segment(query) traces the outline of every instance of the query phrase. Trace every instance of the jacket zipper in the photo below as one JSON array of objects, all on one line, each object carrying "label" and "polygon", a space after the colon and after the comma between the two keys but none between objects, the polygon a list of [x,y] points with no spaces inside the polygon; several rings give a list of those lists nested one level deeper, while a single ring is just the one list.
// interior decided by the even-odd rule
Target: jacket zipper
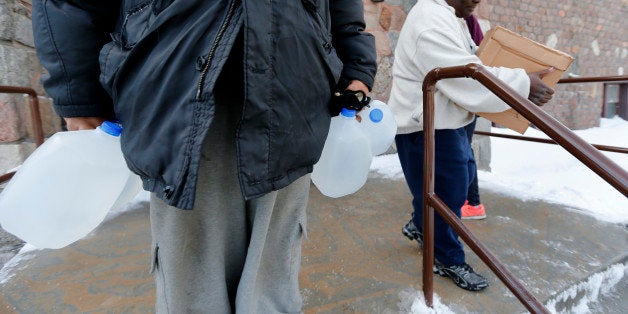
[{"label": "jacket zipper", "polygon": [[228,10],[227,15],[220,28],[210,49],[205,58],[205,62],[201,72],[201,74],[197,88],[196,100],[200,100],[202,94],[203,84],[205,80],[206,75],[209,69],[210,65],[215,53],[216,48],[228,26],[231,19],[235,10],[237,1],[239,0],[231,1],[230,6]]}]

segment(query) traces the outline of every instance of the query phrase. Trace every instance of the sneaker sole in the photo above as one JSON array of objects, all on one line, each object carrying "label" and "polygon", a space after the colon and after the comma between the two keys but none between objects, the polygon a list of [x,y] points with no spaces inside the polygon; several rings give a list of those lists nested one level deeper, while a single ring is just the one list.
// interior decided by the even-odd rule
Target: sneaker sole
[{"label": "sneaker sole", "polygon": [[404,228],[402,228],[402,234],[408,238],[410,240],[415,240],[417,239],[412,233],[408,231]]},{"label": "sneaker sole", "polygon": [[466,290],[471,291],[480,291],[488,287],[488,285],[484,286],[474,287],[470,287],[464,282],[459,282],[457,281],[446,273],[435,266],[433,266],[433,273],[446,278],[451,278],[454,283],[459,287]]},{"label": "sneaker sole", "polygon": [[422,249],[423,241],[417,237],[416,237],[410,232],[409,232],[404,228],[402,228],[402,234],[408,238],[408,239],[412,241],[416,240],[418,243],[419,249]]},{"label": "sneaker sole", "polygon": [[448,277],[445,273],[440,270],[435,266],[433,266],[433,273],[436,274],[437,274],[443,277]]},{"label": "sneaker sole", "polygon": [[467,220],[479,220],[484,219],[488,216],[484,215],[480,215],[482,216],[464,216],[460,219]]}]

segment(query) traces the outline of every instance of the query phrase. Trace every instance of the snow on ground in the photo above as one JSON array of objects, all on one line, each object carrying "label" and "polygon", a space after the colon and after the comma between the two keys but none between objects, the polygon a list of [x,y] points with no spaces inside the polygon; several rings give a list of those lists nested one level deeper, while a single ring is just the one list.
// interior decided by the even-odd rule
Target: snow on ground
[{"label": "snow on ground", "polygon": [[[501,138],[491,137],[491,171],[478,171],[480,187],[525,200],[540,200],[572,207],[604,221],[624,224],[628,224],[628,199],[561,147],[556,145]],[[602,119],[599,127],[574,132],[589,143],[628,148],[628,122],[616,117],[612,119]],[[382,177],[392,179],[403,179],[403,174],[396,154],[375,157],[370,169]],[[623,168],[628,170],[628,154],[601,152]],[[547,138],[543,133],[530,127],[524,136]],[[514,131],[498,128],[492,128],[491,132],[518,135]]]},{"label": "snow on ground", "polygon": [[628,270],[628,266],[623,264],[615,264],[604,271],[590,276],[586,281],[573,286],[561,293],[553,299],[547,302],[546,307],[553,313],[567,313],[559,308],[558,304],[566,303],[579,297],[577,303],[570,309],[569,313],[578,314],[583,314],[590,313],[594,304],[598,301],[600,297],[608,294],[613,291],[613,287],[620,282]]},{"label": "snow on ground", "polygon": [[[615,264],[601,272],[590,276],[587,280],[572,286],[550,300],[545,305],[552,314],[583,314],[590,313],[594,310],[596,305],[600,302],[600,298],[615,292],[614,288],[624,277],[628,271],[628,265],[622,264]],[[399,302],[400,310],[413,314],[451,314],[455,313],[450,308],[443,304],[436,293],[433,297],[433,308],[427,307],[422,291],[417,291],[410,287],[404,290],[399,293],[400,303]],[[564,305],[572,303],[576,301],[567,311]]]},{"label": "snow on ground", "polygon": [[14,276],[15,268],[18,267],[20,261],[27,260],[32,257],[25,253],[38,249],[37,248],[27,243],[22,248],[17,255],[7,262],[0,270],[0,285],[6,282]]},{"label": "snow on ground", "polygon": [[435,293],[433,296],[433,308],[428,307],[425,302],[424,296],[422,291],[418,291],[411,287],[408,287],[400,292],[399,295],[400,301],[399,305],[400,313],[402,312],[422,314],[454,314],[454,312],[441,302],[440,297]]}]

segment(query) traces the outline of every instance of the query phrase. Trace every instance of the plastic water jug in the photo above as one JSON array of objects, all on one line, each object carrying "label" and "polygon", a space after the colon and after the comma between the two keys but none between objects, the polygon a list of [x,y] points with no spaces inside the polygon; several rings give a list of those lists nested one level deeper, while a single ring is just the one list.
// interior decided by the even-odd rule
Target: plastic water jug
[{"label": "plastic water jug", "polygon": [[360,123],[362,130],[370,141],[370,145],[373,156],[376,156],[385,153],[390,148],[397,130],[397,125],[393,114],[387,104],[377,100],[373,100],[369,103],[369,107],[365,107],[359,114],[362,118]]},{"label": "plastic water jug", "polygon": [[7,231],[39,248],[62,248],[84,237],[98,226],[112,207],[119,206],[133,198],[140,190],[139,178],[130,172],[127,167],[121,152],[119,137],[122,129],[119,125],[107,121],[94,130],[68,131],[56,133],[30,155],[9,182],[0,195],[0,225]]},{"label": "plastic water jug", "polygon": [[372,155],[369,141],[360,128],[360,124],[356,119],[356,111],[343,108],[340,115],[336,116],[331,119],[330,129],[326,139],[320,160],[314,166],[311,177],[313,182],[323,195],[336,198],[354,193],[362,187],[366,181],[369,172],[372,159]]},{"label": "plastic water jug", "polygon": [[126,182],[121,193],[111,207],[112,212],[113,211],[121,209],[122,207],[134,199],[142,189],[142,182],[140,178],[135,174],[128,170],[128,177]]}]

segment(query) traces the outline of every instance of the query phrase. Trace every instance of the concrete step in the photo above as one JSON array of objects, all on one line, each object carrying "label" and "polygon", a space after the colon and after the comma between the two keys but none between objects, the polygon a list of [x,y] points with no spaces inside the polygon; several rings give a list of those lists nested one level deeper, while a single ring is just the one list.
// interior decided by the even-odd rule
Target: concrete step
[{"label": "concrete step", "polygon": [[[328,258],[322,262],[308,255],[304,256],[303,275],[307,278],[317,274],[312,268],[334,274],[331,278],[317,280],[311,284],[317,288],[310,297],[309,310],[318,313],[322,312],[335,313],[347,311],[381,313],[387,310],[396,312],[400,297],[398,293],[407,287],[421,291],[421,253],[415,243],[408,241],[399,231],[410,216],[410,196],[404,181],[393,181],[381,179],[371,179],[359,193],[339,200],[331,200],[323,197],[315,191],[309,200],[320,212],[309,212],[324,229],[315,229],[310,222],[310,238],[317,239],[305,247]],[[627,254],[628,232],[624,226],[601,222],[576,210],[538,201],[524,201],[482,190],[482,199],[487,209],[488,219],[464,222],[472,231],[526,286],[540,301],[544,302],[563,290],[597,272],[611,261],[616,261]],[[435,291],[444,303],[457,313],[504,313],[525,312],[525,309],[501,282],[473,253],[468,251],[467,260],[476,270],[489,278],[491,285],[486,291],[476,293],[460,290],[448,279],[435,277]],[[384,294],[378,297],[364,298],[378,293]],[[352,290],[363,291],[350,296]],[[338,304],[333,308],[328,308],[330,304]],[[313,305],[324,303],[326,307]]]},{"label": "concrete step", "polygon": [[[305,313],[396,313],[409,311],[409,295],[421,290],[421,253],[416,244],[401,235],[400,229],[410,216],[410,195],[404,181],[371,178],[357,194],[337,199],[324,198],[313,186],[310,196],[308,212],[308,240],[304,242],[302,267],[300,277]],[[150,238],[147,204],[141,203],[135,208],[110,219],[87,238],[61,250],[40,250],[26,253],[11,261],[0,273],[0,313],[36,312],[57,313],[95,312],[144,313],[153,312],[154,284],[149,272]],[[482,199],[487,209],[487,220],[464,222],[517,277],[521,280],[542,303],[612,263],[624,262],[628,247],[628,232],[624,226],[601,222],[576,210],[538,201],[524,201],[482,190]],[[444,304],[457,313],[508,313],[525,312],[525,308],[473,253],[469,252],[467,260],[476,270],[489,278],[491,286],[483,292],[475,293],[458,289],[450,279],[435,277],[435,290]],[[615,307],[626,306],[620,300]]]}]

